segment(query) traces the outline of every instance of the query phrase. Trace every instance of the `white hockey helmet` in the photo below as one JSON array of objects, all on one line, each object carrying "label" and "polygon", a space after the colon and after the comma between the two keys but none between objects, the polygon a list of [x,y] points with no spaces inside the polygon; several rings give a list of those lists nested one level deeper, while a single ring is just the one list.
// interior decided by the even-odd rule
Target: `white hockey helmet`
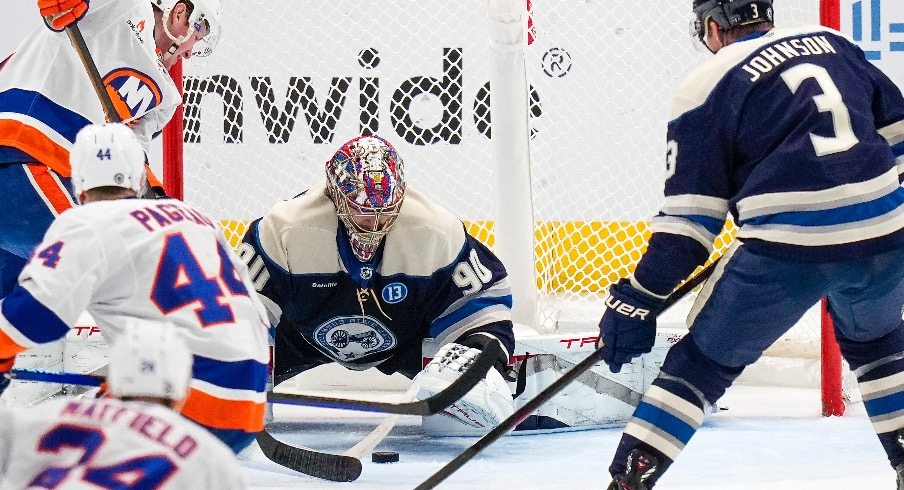
[{"label": "white hockey helmet", "polygon": [[112,186],[134,190],[138,195],[142,195],[146,181],[145,158],[143,147],[131,129],[122,124],[114,123],[90,124],[77,133],[76,140],[70,153],[71,175],[73,190],[77,198],[85,191],[99,187]]},{"label": "white hockey helmet", "polygon": [[130,319],[123,333],[117,337],[110,347],[109,362],[107,381],[110,393],[117,398],[142,396],[176,400],[182,400],[187,396],[192,373],[193,357],[185,341],[179,336],[175,326],[165,322],[139,319]]},{"label": "white hockey helmet", "polygon": [[[192,56],[205,57],[212,53],[220,37],[221,25],[219,20],[221,12],[220,0],[151,0],[151,4],[163,12],[163,26],[166,33],[174,43],[167,56],[171,55],[178,47],[196,33],[201,33],[203,37],[192,47]],[[174,36],[169,30],[167,21],[173,8],[180,2],[186,4],[191,11],[188,21],[189,28],[185,36],[179,37]]]}]

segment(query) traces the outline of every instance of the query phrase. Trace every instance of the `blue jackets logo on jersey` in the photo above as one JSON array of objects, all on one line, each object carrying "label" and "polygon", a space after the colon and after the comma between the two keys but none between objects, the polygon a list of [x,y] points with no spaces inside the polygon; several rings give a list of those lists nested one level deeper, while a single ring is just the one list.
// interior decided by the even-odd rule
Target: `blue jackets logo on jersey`
[{"label": "blue jackets logo on jersey", "polygon": [[316,346],[329,356],[339,362],[352,363],[363,357],[392,349],[397,345],[397,339],[382,323],[370,316],[343,316],[334,318],[316,328],[313,332],[313,336]]},{"label": "blue jackets logo on jersey", "polygon": [[103,83],[107,88],[118,114],[124,119],[128,119],[145,114],[159,105],[162,101],[162,91],[155,81],[148,75],[130,68],[120,68],[112,71],[104,77]]},{"label": "blue jackets logo on jersey", "polygon": [[408,291],[406,286],[403,283],[395,282],[385,286],[382,290],[381,293],[382,298],[386,303],[391,304],[399,303],[407,297]]}]

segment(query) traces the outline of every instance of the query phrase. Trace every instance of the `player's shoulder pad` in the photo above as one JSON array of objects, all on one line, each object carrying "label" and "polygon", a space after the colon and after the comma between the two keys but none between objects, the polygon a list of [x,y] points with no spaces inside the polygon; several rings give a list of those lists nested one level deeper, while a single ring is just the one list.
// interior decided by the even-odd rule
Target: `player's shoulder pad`
[{"label": "player's shoulder pad", "polygon": [[758,38],[733,43],[723,48],[715,55],[693,69],[676,89],[669,119],[670,121],[704,104],[717,85],[722,81],[731,70],[740,65],[765,46],[776,42],[782,39],[801,36],[811,33],[841,34],[836,31],[817,25],[807,25],[791,28],[774,28],[764,35]]},{"label": "player's shoulder pad", "polygon": [[452,263],[459,256],[466,239],[466,234],[462,222],[448,210],[431,201],[420,192],[408,186],[399,216],[387,236],[380,272],[384,275],[399,273],[417,276],[428,276]]},{"label": "player's shoulder pad", "polygon": [[287,271],[294,274],[336,272],[336,258],[338,254],[336,239],[338,220],[334,206],[326,194],[326,183],[324,179],[306,192],[288,200],[277,203],[257,224],[261,250],[268,258]]}]

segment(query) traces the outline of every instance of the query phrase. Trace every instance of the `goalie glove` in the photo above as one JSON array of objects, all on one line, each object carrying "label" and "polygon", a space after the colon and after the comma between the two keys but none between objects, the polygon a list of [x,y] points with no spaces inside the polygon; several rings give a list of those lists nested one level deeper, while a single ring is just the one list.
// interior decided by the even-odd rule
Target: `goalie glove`
[{"label": "goalie glove", "polygon": [[[497,369],[490,369],[485,378],[463,397],[439,413],[431,416],[424,417],[423,428],[428,434],[442,436],[479,435],[487,433],[502,421],[514,413],[514,402],[508,384]],[[418,386],[418,399],[423,399],[441,392],[462,374],[482,351],[455,343],[444,345],[429,364],[413,380]]]},{"label": "goalie glove", "polygon": [[52,30],[58,32],[73,24],[82,18],[89,8],[89,0],[38,0],[38,5],[41,15],[44,19],[45,25]]}]

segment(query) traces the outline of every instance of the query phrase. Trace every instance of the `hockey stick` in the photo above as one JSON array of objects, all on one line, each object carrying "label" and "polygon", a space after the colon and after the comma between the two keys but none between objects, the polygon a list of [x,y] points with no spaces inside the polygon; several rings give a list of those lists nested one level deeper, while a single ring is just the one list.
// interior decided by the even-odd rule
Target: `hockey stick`
[{"label": "hockey stick", "polygon": [[[356,480],[362,471],[361,457],[379,444],[394,427],[401,416],[397,414],[390,414],[369,434],[354,446],[341,454],[336,454],[321,452],[308,448],[292,446],[276,439],[266,429],[258,434],[257,441],[265,456],[272,461],[280,465],[308,475],[328,480],[340,482],[348,482]],[[413,398],[417,389],[416,385],[412,385],[402,398],[407,399]]]},{"label": "hockey stick", "polygon": [[438,413],[459,399],[467,393],[482,380],[502,353],[502,347],[495,341],[486,346],[471,365],[452,383],[444,390],[423,400],[397,403],[327,397],[312,395],[300,394],[268,393],[268,402],[338,409],[389,413],[393,414],[426,416]]},{"label": "hockey stick", "polygon": [[[349,456],[360,459],[365,454],[369,452],[377,446],[388,434],[396,425],[401,416],[398,414],[390,414],[367,436],[354,446],[343,453],[344,456]],[[413,383],[403,396],[403,400],[408,400],[415,399],[419,387]]]},{"label": "hockey stick", "polygon": [[113,102],[106,90],[104,83],[77,24],[73,23],[66,28],[67,33],[88,75],[95,92],[102,105],[108,120],[112,122],[122,122],[122,119],[117,111]]},{"label": "hockey stick", "polygon": [[84,386],[99,387],[106,380],[105,376],[64,372],[57,372],[28,369],[22,369],[14,368],[9,373],[5,373],[6,377],[13,380],[26,381],[34,381],[75,385]]},{"label": "hockey stick", "polygon": [[[268,402],[275,403],[337,409],[408,415],[431,415],[441,411],[462,397],[481,381],[502,352],[501,346],[495,342],[489,344],[466,370],[444,390],[426,399],[404,402],[386,402],[328,397],[312,395],[267,392]],[[25,381],[41,381],[75,385],[98,386],[104,379],[103,377],[64,372],[54,372],[26,369],[14,369],[6,375],[13,379]]]},{"label": "hockey stick", "polygon": [[[458,456],[416,487],[414,490],[426,490],[434,488],[462,466],[476,456],[484,449],[509,432],[540,407],[583,373],[597,363],[601,354],[601,347],[543,390],[495,428],[482,437]],[[663,306],[662,312],[667,310],[710,276],[718,263],[717,259],[695,276],[677,288],[666,300]]]},{"label": "hockey stick", "polygon": [[272,461],[280,465],[308,475],[328,480],[340,482],[349,482],[355,480],[361,475],[362,465],[360,460],[351,456],[324,453],[301,447],[291,446],[276,439],[265,430],[257,434],[257,441],[265,456]]}]

